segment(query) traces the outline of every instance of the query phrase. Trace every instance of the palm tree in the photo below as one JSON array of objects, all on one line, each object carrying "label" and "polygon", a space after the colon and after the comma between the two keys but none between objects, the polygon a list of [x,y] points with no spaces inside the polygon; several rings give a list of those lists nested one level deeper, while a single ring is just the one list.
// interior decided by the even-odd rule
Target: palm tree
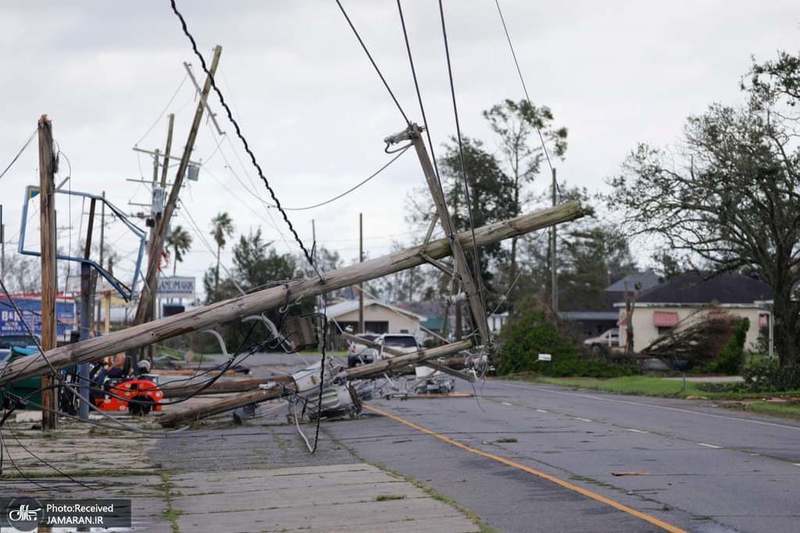
[{"label": "palm tree", "polygon": [[231,217],[227,212],[221,212],[213,218],[211,222],[212,228],[211,234],[217,245],[217,251],[215,275],[215,293],[219,292],[218,291],[220,277],[219,272],[221,251],[227,243],[227,239],[233,235],[234,229]]},{"label": "palm tree", "polygon": [[166,246],[168,250],[172,250],[174,256],[173,265],[173,277],[176,273],[177,262],[182,262],[185,253],[189,251],[193,239],[189,232],[180,225],[176,225],[170,232],[166,240]]}]

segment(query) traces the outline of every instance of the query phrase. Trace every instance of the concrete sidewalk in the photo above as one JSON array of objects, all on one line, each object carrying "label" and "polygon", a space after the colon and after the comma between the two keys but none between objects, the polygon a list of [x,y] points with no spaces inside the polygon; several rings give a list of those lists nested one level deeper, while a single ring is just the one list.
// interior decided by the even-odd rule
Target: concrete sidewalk
[{"label": "concrete sidewalk", "polygon": [[[403,478],[365,463],[323,433],[317,453],[311,456],[295,428],[267,419],[266,423],[237,426],[217,421],[201,429],[162,434],[155,430],[151,435],[95,428],[65,420],[58,431],[48,434],[31,428],[30,418],[23,422],[8,422],[3,429],[4,466],[0,479],[0,496],[77,499],[96,498],[131,498],[133,509],[133,531],[161,532],[350,531],[427,531],[478,532],[481,527],[461,510]],[[125,423],[154,430],[152,418],[137,419],[125,417]],[[72,481],[54,469],[73,477]]]}]

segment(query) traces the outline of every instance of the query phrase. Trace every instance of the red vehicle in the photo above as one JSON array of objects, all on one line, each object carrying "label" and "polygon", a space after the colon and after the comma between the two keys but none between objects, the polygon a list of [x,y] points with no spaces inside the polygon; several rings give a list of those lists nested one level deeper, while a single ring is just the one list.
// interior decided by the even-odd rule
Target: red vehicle
[{"label": "red vehicle", "polygon": [[122,412],[127,411],[134,415],[145,415],[151,412],[160,412],[163,393],[154,381],[144,378],[132,378],[106,384],[105,389],[107,393],[98,395],[94,400],[96,407],[104,411]]}]

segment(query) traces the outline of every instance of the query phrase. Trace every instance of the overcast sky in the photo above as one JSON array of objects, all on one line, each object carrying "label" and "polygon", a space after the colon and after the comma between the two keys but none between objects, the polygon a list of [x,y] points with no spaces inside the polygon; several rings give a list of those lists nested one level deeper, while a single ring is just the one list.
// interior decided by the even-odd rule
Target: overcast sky
[{"label": "overcast sky", "polygon": [[[779,48],[796,52],[800,31],[800,6],[796,0],[564,1],[501,0],[532,100],[551,107],[559,124],[570,128],[567,158],[558,164],[560,178],[598,192],[637,141],[666,145],[679,140],[685,116],[701,112],[710,102],[739,103],[738,81],[752,59],[771,59]],[[164,146],[167,119],[161,113],[186,76],[181,62],[197,63],[167,0],[130,2],[89,1],[5,2],[0,7],[2,122],[0,133],[0,168],[4,168],[34,129],[38,116],[50,115],[57,143],[72,163],[72,190],[107,193],[109,200],[129,212],[129,202],[149,202],[147,188],[125,179],[151,176],[152,161],[131,151],[135,143],[146,150]],[[366,177],[386,161],[382,139],[405,125],[369,64],[333,0],[216,2],[181,0],[179,5],[206,58],[216,43],[223,47],[218,80],[273,187],[286,206],[303,206],[326,200]],[[479,112],[504,98],[520,99],[522,94],[493,0],[448,0],[445,5],[459,109],[464,133],[492,141]],[[416,157],[409,152],[376,179],[342,200],[315,210],[289,213],[301,236],[311,244],[311,218],[316,219],[318,243],[339,252],[347,263],[357,256],[357,213],[364,212],[367,251],[372,257],[387,252],[393,240],[411,239],[404,217],[404,200],[408,192],[424,183]],[[238,234],[259,227],[280,251],[297,252],[276,212],[269,213],[253,194],[268,198],[252,167],[239,165],[246,158],[236,138],[219,142],[208,123],[204,123],[192,158],[204,160],[199,182],[190,184],[182,195],[193,218],[207,235],[211,216],[221,211],[231,212]],[[435,145],[439,145],[454,129],[436,1],[406,0],[404,6]],[[344,0],[344,4],[409,116],[420,121],[394,0]],[[16,242],[24,187],[38,182],[35,140],[0,184],[8,240]],[[183,147],[194,108],[193,87],[185,80],[167,111],[176,113],[175,146]],[[195,235],[195,246],[177,272],[200,277],[213,258]],[[113,235],[120,253],[131,249],[131,240],[120,231]],[[192,226],[183,211],[175,223]],[[79,222],[79,212],[73,212],[73,233]],[[233,128],[219,116],[225,132]],[[63,164],[58,181],[68,174]]]}]

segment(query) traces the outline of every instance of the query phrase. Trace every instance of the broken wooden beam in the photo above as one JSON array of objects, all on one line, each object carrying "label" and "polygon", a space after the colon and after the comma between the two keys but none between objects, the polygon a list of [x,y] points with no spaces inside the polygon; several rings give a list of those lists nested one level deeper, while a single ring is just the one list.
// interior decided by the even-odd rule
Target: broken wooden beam
[{"label": "broken wooden beam", "polygon": [[192,423],[201,419],[226,412],[247,405],[279,398],[294,390],[294,385],[284,384],[275,384],[266,388],[214,402],[171,413],[160,417],[158,421],[164,427],[172,428]]},{"label": "broken wooden beam", "polygon": [[[423,254],[438,259],[450,255],[449,239],[440,239],[326,273],[324,278],[299,279],[288,283],[193,309],[159,320],[137,325],[102,336],[55,348],[46,352],[47,361],[40,355],[20,358],[0,368],[0,385],[48,372],[51,366],[61,368],[127,351],[188,333],[246,317],[282,306],[287,302],[314,296],[415,267],[425,263]],[[478,246],[486,245],[580,218],[587,212],[580,202],[570,201],[555,207],[540,210],[511,219],[476,228],[473,235]],[[468,231],[456,235],[462,245],[472,246],[473,233]]]},{"label": "broken wooden beam", "polygon": [[[344,338],[352,342],[365,345],[386,352],[393,356],[401,356],[408,353],[396,348],[386,346],[374,341],[360,337],[343,331],[339,334]],[[451,368],[447,366],[446,362],[441,363],[431,360],[427,360],[424,365],[457,378],[470,382],[474,382],[475,378],[473,374],[469,374],[456,369]],[[458,358],[462,363],[463,369],[463,358]]]},{"label": "broken wooden beam", "polygon": [[[162,416],[157,421],[164,427],[172,428],[180,426],[241,407],[252,404],[279,398],[285,393],[293,392],[297,388],[292,384],[277,384],[266,389],[236,396],[213,403],[201,405],[192,408]],[[470,348],[473,343],[465,340],[431,349],[404,355],[345,370],[344,375],[349,379],[360,379],[375,376],[401,367],[420,363],[426,360],[450,355]]]},{"label": "broken wooden beam", "polygon": [[288,384],[293,383],[291,376],[285,375],[277,375],[267,378],[254,378],[218,381],[208,384],[208,378],[201,381],[194,381],[188,382],[181,380],[181,382],[166,383],[159,386],[165,398],[170,398],[187,397],[197,395],[207,395],[245,392],[257,389],[260,385],[264,385],[271,382]]},{"label": "broken wooden beam", "polygon": [[438,347],[388,358],[371,363],[347,369],[344,373],[348,379],[361,379],[376,376],[405,366],[424,363],[425,361],[454,354],[468,349],[472,347],[472,342],[468,340],[463,340]]}]

